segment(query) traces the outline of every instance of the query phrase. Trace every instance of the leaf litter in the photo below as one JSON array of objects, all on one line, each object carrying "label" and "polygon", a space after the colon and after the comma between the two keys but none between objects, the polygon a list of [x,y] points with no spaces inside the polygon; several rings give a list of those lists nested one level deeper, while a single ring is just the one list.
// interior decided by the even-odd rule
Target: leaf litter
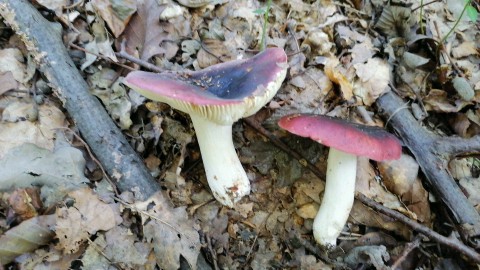
[{"label": "leaf litter", "polygon": [[[332,265],[316,256],[304,246],[291,244],[291,232],[298,233],[311,242],[312,220],[321,202],[324,185],[300,163],[271,145],[248,127],[237,124],[234,128],[236,146],[252,183],[252,192],[233,209],[226,209],[212,201],[201,166],[201,159],[188,118],[164,105],[147,102],[120,84],[124,73],[112,64],[120,60],[115,55],[124,39],[127,53],[170,70],[199,69],[224,61],[248,57],[246,52],[259,47],[264,15],[253,12],[263,8],[266,3],[254,1],[124,1],[95,0],[77,5],[71,13],[66,13],[65,1],[36,1],[39,5],[55,11],[63,23],[70,22],[71,26],[65,28],[72,42],[112,60],[108,62],[88,53],[80,56],[77,63],[90,83],[91,89],[145,160],[148,167],[159,180],[176,207],[171,216],[164,215],[163,207],[170,204],[155,196],[144,202],[132,201],[127,193],[114,200],[101,188],[103,184],[90,182],[82,172],[91,170],[92,161],[81,146],[54,148],[55,129],[67,126],[67,119],[53,96],[41,94],[43,102],[38,102],[24,92],[32,89],[32,68],[27,56],[13,46],[1,50],[0,77],[0,169],[4,198],[15,198],[22,188],[33,184],[41,186],[41,197],[47,206],[63,200],[62,206],[57,207],[55,218],[28,204],[17,204],[29,209],[24,216],[36,216],[10,228],[2,223],[0,243],[10,245],[19,239],[6,239],[17,230],[34,229],[37,219],[48,218],[45,237],[24,249],[18,250],[1,259],[2,263],[9,262],[19,255],[16,262],[25,266],[71,265],[77,258],[85,269],[108,269],[113,265],[129,269],[145,269],[157,266],[163,269],[178,269],[183,259],[194,270],[201,250],[210,264],[229,269],[278,269],[288,267],[307,269],[331,269]],[[445,39],[441,53],[449,57],[438,57],[425,48],[434,46],[428,41],[445,37],[459,17],[463,2],[432,3],[424,7],[424,30],[419,30],[419,11],[411,8],[420,5],[420,1],[412,1],[411,5],[386,4],[380,1],[365,2],[361,11],[349,5],[326,1],[274,1],[268,16],[267,45],[283,47],[289,54],[289,78],[260,118],[265,126],[325,172],[326,150],[318,144],[290,137],[276,127],[276,120],[289,113],[314,113],[334,115],[365,123],[354,111],[362,105],[375,125],[385,126],[375,113],[374,101],[388,90],[393,79],[399,94],[412,99],[425,123],[441,123],[441,132],[470,138],[478,134],[480,121],[475,107],[479,99],[480,77],[476,33],[467,17],[462,18],[454,34]],[[418,164],[408,153],[398,161],[374,164],[361,159],[358,165],[357,191],[428,226],[438,226],[440,215],[433,212],[438,206],[423,183]],[[346,253],[338,254],[352,269],[360,263],[378,269],[387,269],[413,237],[413,232],[401,223],[374,211],[356,202],[339,243]],[[472,203],[478,207],[478,160],[458,158],[450,163],[452,173]],[[437,253],[425,246],[423,252],[433,258],[419,267],[431,269],[444,264],[448,255]],[[376,24],[369,20],[373,12],[380,16]],[[441,115],[448,115],[451,121],[441,121]],[[49,226],[55,226],[55,242]],[[98,194],[83,183],[97,188]],[[467,87],[468,95],[458,92]],[[457,86],[459,80],[468,87]],[[40,244],[47,247],[35,251]],[[44,190],[53,187],[52,194]],[[456,266],[460,261],[448,262]]]}]

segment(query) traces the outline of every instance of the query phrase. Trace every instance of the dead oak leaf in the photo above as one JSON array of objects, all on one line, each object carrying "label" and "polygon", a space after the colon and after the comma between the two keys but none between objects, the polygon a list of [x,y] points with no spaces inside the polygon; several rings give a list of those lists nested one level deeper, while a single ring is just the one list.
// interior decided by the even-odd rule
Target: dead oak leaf
[{"label": "dead oak leaf", "polygon": [[72,207],[62,207],[57,209],[56,214],[57,218],[56,233],[59,240],[59,247],[63,249],[66,254],[72,253],[76,252],[84,241],[99,230],[107,231],[120,224],[122,220],[118,206],[115,204],[108,204],[100,200],[96,194],[90,188],[83,188],[72,192],[68,194],[75,202]]},{"label": "dead oak leaf", "polygon": [[172,208],[168,207],[168,201],[167,203],[160,193],[156,193],[148,201],[137,203],[136,208],[141,211],[142,215],[143,231],[146,239],[152,243],[156,257],[158,266],[162,269],[178,269],[180,266],[180,255],[183,256],[192,268],[196,270],[196,264],[200,249],[200,242],[198,232],[193,228],[194,224],[188,217],[187,213],[184,207]]},{"label": "dead oak leaf", "polygon": [[105,0],[92,0],[91,2],[94,7],[98,13],[108,25],[115,37],[117,37],[121,35],[134,12],[136,11],[136,1],[132,0],[115,1]]},{"label": "dead oak leaf", "polygon": [[148,60],[153,56],[161,54],[165,55],[166,59],[171,59],[176,53],[179,47],[174,42],[180,39],[180,36],[190,36],[190,29],[182,16],[175,18],[174,23],[159,20],[160,16],[167,6],[169,1],[165,4],[160,4],[155,0],[144,0],[137,2],[137,14],[133,16],[130,22],[126,28],[120,40],[126,39],[126,50],[129,54],[138,55],[143,60]]},{"label": "dead oak leaf", "polygon": [[370,105],[374,103],[376,99],[384,93],[388,91],[388,85],[390,78],[390,74],[389,65],[385,61],[378,58],[371,58],[365,63],[359,63],[354,65],[359,80],[357,81],[353,91],[356,96],[360,97],[365,105]]}]

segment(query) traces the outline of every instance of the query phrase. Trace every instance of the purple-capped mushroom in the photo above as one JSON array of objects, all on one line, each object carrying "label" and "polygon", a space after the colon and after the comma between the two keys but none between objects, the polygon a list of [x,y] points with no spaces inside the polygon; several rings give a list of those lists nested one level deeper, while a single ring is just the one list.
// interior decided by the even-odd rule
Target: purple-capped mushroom
[{"label": "purple-capped mushroom", "polygon": [[124,81],[126,85],[150,99],[166,103],[174,108],[190,115],[197,137],[208,182],[214,196],[222,204],[231,207],[244,196],[250,193],[250,182],[237,156],[232,139],[232,124],[243,117],[247,117],[254,114],[269,101],[273,98],[285,78],[287,69],[287,57],[282,48],[270,48],[249,59],[232,61],[211,66],[205,69],[193,72],[179,74],[173,73],[154,73],[139,71],[135,71],[128,74]]},{"label": "purple-capped mushroom", "polygon": [[320,115],[296,114],[283,117],[278,122],[280,127],[296,135],[309,138],[330,147],[327,163],[326,183],[322,202],[313,224],[313,236],[320,245],[330,248],[336,246],[337,239],[347,221],[354,199],[357,164],[357,156],[363,156],[378,161],[390,160],[400,158],[402,151],[400,142],[395,136],[380,128],[351,123],[341,119]]}]

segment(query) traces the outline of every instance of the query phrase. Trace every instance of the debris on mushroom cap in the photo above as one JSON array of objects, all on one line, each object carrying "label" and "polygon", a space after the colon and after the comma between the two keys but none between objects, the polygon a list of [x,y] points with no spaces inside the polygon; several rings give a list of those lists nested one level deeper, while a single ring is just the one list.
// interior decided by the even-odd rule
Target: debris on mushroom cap
[{"label": "debris on mushroom cap", "polygon": [[278,123],[280,127],[296,135],[309,138],[327,146],[349,153],[359,156],[363,156],[378,161],[397,159],[400,158],[402,150],[400,141],[393,135],[381,128],[357,124],[348,122],[342,119],[321,115],[297,114],[282,117]]},{"label": "debris on mushroom cap", "polygon": [[286,75],[287,65],[287,57],[282,48],[271,48],[249,59],[232,61],[211,66],[203,70],[187,73],[162,73],[158,74],[149,72],[135,71],[128,74],[124,81],[125,84],[150,99],[167,103],[175,108],[188,113],[195,113],[210,119],[219,124],[231,124],[240,118],[252,115],[270,100],[277,92]]}]

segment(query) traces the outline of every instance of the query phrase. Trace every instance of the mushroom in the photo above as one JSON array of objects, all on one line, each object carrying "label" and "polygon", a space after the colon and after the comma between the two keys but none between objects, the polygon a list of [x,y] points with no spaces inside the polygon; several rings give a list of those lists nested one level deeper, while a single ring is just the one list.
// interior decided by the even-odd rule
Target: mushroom
[{"label": "mushroom", "polygon": [[196,133],[209,186],[215,198],[224,205],[231,207],[245,195],[250,194],[250,182],[239,160],[234,147],[232,137],[232,124],[241,118],[253,115],[275,95],[285,78],[287,69],[287,57],[283,49],[277,48],[270,48],[249,59],[243,60],[236,60],[214,65],[199,71],[178,74],[169,72],[155,73],[136,71],[129,73],[124,80],[124,84],[150,99],[163,102],[178,110],[182,111],[190,115]]},{"label": "mushroom", "polygon": [[353,204],[354,198],[357,160],[357,156],[363,156],[376,161],[399,159],[402,151],[400,141],[393,135],[380,128],[351,123],[341,119],[327,116],[303,114],[296,114],[283,117],[278,122],[280,127],[296,135],[309,138],[330,147],[327,163],[326,182],[322,203],[313,223],[313,234],[316,241],[321,245],[328,248],[336,247],[336,241],[346,222]]}]

